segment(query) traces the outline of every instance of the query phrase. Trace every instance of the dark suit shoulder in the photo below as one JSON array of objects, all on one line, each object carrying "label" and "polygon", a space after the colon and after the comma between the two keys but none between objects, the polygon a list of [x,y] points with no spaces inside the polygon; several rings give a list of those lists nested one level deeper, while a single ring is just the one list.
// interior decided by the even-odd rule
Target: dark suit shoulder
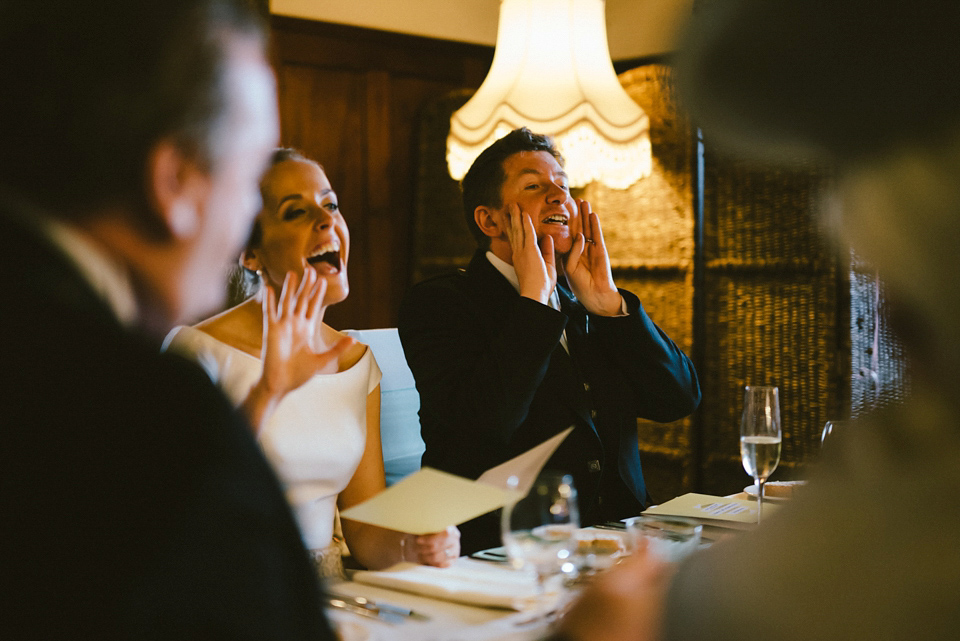
[{"label": "dark suit shoulder", "polygon": [[441,289],[458,289],[464,287],[466,280],[466,270],[462,268],[454,271],[448,272],[430,277],[419,282],[410,287],[408,294],[411,292],[420,292],[431,291]]},{"label": "dark suit shoulder", "polygon": [[406,327],[425,321],[431,317],[437,320],[458,315],[458,310],[470,317],[477,313],[478,297],[472,293],[464,270],[459,270],[430,278],[413,285],[405,294],[402,300],[398,316],[398,324],[402,336]]}]

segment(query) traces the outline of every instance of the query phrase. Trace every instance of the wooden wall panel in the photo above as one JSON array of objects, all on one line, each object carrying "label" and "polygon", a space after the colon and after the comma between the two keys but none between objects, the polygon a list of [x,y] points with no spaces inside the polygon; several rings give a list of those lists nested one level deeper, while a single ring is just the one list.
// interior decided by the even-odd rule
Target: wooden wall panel
[{"label": "wooden wall panel", "polygon": [[278,69],[282,131],[281,144],[297,148],[323,165],[336,192],[351,234],[351,251],[348,268],[351,290],[354,294],[335,308],[338,313],[351,317],[365,317],[369,312],[369,297],[355,294],[366,290],[370,283],[368,264],[365,259],[367,210],[364,205],[365,191],[362,180],[355,179],[365,174],[365,149],[349,135],[330,135],[330,131],[343,132],[361,132],[364,124],[365,87],[362,76],[353,72],[291,64]]}]

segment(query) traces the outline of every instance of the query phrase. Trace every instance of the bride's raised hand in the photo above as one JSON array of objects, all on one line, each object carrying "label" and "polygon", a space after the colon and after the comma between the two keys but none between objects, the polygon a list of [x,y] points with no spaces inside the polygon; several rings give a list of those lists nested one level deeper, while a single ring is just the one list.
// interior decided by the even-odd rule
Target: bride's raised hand
[{"label": "bride's raised hand", "polygon": [[282,396],[299,387],[317,373],[336,373],[341,354],[355,343],[354,339],[345,336],[330,346],[322,343],[318,329],[322,319],[323,301],[326,291],[326,281],[318,276],[315,270],[308,267],[300,280],[291,272],[286,275],[279,298],[268,284],[263,299],[263,329],[262,352],[263,371],[260,382],[269,394]]}]

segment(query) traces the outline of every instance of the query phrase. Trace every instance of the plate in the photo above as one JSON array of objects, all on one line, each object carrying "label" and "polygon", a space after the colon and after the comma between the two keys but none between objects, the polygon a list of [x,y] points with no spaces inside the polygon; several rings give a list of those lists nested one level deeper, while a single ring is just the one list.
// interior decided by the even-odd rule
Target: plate
[{"label": "plate", "polygon": [[[798,488],[802,487],[807,481],[781,481],[779,482],[768,482],[764,484],[764,500],[767,501],[781,502],[786,501],[793,497]],[[751,498],[756,500],[758,491],[756,484],[751,484],[742,490]]]}]

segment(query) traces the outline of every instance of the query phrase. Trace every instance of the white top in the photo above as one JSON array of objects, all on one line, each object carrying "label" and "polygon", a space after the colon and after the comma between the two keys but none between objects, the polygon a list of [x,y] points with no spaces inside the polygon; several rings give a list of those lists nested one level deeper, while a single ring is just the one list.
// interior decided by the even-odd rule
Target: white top
[{"label": "white top", "polygon": [[[369,347],[358,362],[347,370],[335,374],[315,376],[302,386],[285,396],[259,432],[258,441],[285,487],[288,499],[296,514],[307,549],[322,549],[331,544],[337,495],[345,488],[359,465],[366,444],[366,399],[380,382],[381,372]],[[178,327],[168,336],[163,345],[197,360],[232,400],[239,405],[262,374],[261,359],[219,341],[202,331],[189,327]]]}]

